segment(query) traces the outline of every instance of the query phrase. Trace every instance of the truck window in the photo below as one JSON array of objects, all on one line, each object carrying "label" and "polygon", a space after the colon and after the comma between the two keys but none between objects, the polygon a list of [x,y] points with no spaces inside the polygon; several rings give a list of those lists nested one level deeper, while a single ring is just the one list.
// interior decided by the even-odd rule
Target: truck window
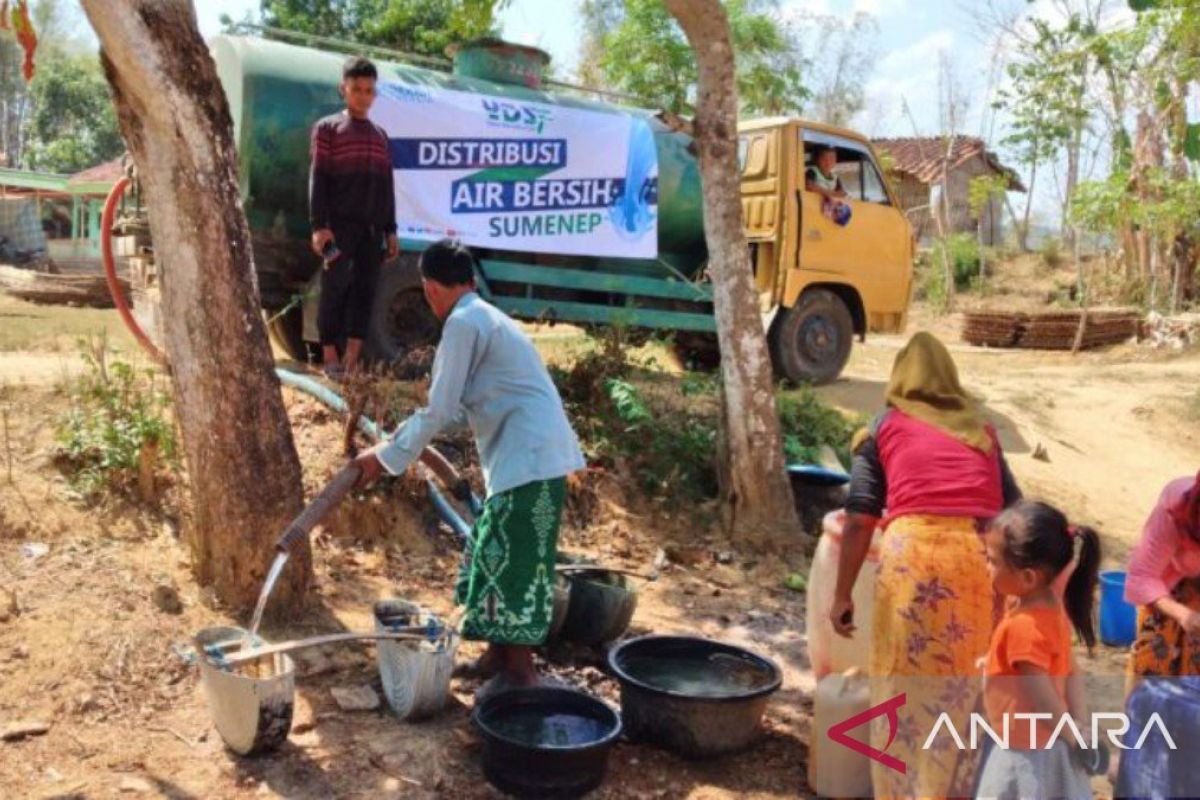
[{"label": "truck window", "polygon": [[842,137],[815,131],[802,131],[805,167],[805,173],[814,164],[816,151],[824,147],[833,147],[838,157],[834,171],[850,199],[885,205],[891,204],[879,173],[868,151],[861,143]]},{"label": "truck window", "polygon": [[863,201],[886,205],[890,205],[890,201],[877,168],[871,161],[865,159],[862,163],[863,169]]}]

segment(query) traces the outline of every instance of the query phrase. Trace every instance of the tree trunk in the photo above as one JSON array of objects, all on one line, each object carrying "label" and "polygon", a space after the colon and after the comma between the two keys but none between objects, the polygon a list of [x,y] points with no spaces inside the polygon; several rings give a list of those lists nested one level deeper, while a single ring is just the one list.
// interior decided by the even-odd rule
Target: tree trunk
[{"label": "tree trunk", "polygon": [[1038,166],[1038,161],[1035,157],[1031,164],[1030,179],[1027,188],[1027,192],[1023,218],[1018,230],[1020,248],[1023,253],[1030,253],[1029,240],[1029,233],[1032,204],[1036,182]]},{"label": "tree trunk", "polygon": [[[247,222],[241,204],[230,113],[211,58],[198,30],[190,0],[84,0],[83,6],[97,34],[122,133],[139,172],[162,276],[164,333],[194,510],[187,530],[197,580],[212,585],[223,602],[239,610],[254,605],[277,536],[301,508],[303,498],[300,467],[262,319]],[[306,545],[295,551],[271,605],[276,609],[297,607],[311,579],[311,555]]]},{"label": "tree trunk", "polygon": [[748,247],[744,237],[737,156],[737,107],[733,56],[728,19],[720,0],[665,0],[666,7],[679,23],[695,53],[698,70],[698,92],[694,139],[701,171],[706,238],[709,254],[723,378],[721,475],[730,530],[739,538],[763,541],[794,537],[799,527],[785,465],[775,401],[772,370],[755,295]]}]

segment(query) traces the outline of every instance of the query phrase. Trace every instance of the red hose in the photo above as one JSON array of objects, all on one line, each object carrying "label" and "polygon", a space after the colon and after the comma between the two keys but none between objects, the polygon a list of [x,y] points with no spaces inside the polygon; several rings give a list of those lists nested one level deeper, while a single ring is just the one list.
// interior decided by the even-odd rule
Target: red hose
[{"label": "red hose", "polygon": [[163,366],[167,366],[167,357],[146,335],[132,314],[130,308],[121,291],[117,277],[112,249],[112,231],[116,206],[131,182],[128,177],[122,177],[114,185],[105,202],[101,220],[101,236],[102,256],[106,281],[115,305],[124,323],[139,345],[158,363]]}]

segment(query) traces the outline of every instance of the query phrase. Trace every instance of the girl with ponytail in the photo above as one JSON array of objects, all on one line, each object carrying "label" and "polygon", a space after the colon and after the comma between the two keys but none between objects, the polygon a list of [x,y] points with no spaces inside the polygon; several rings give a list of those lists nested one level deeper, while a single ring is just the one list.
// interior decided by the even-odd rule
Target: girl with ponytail
[{"label": "girl with ponytail", "polygon": [[[986,665],[984,699],[989,722],[996,731],[1008,730],[1008,749],[994,748],[986,761],[977,792],[978,797],[1018,797],[1091,798],[1088,772],[1104,770],[1093,752],[1075,752],[1077,744],[1072,736],[1060,736],[1050,749],[1045,748],[1064,714],[1072,715],[1080,731],[1091,730],[1072,654],[1072,627],[1090,650],[1096,642],[1093,609],[1100,559],[1099,537],[1092,528],[1072,526],[1063,513],[1045,503],[1022,501],[998,515],[985,536],[988,564],[995,590],[1009,598],[1009,608],[993,634]],[[1076,562],[1060,598],[1055,581],[1072,562]],[[1047,714],[1051,717],[1033,722],[1017,715]]]}]

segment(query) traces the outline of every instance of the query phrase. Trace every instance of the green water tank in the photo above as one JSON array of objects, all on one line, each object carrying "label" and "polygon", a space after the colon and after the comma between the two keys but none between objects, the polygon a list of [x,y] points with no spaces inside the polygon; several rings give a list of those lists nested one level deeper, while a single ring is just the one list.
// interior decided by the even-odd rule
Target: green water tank
[{"label": "green water tank", "polygon": [[[288,293],[311,276],[317,265],[308,250],[307,183],[309,164],[309,132],[314,121],[343,107],[337,89],[345,54],[316,50],[258,38],[220,35],[209,43],[232,113],[239,160],[242,196],[253,237],[264,303],[269,306],[280,293]],[[568,94],[538,90],[535,71],[546,62],[530,54],[533,50],[487,41],[463,47],[455,53],[455,75],[377,60],[381,80],[463,91],[638,117],[648,123],[656,139],[659,172],[658,227],[660,257],[684,274],[693,275],[703,262],[705,252],[699,171],[686,136],[671,132],[651,112],[593,102]],[[664,269],[653,262],[608,258],[603,268],[643,275]],[[512,49],[521,58],[515,69],[502,48]],[[546,254],[528,258],[531,263],[548,263]]]}]

